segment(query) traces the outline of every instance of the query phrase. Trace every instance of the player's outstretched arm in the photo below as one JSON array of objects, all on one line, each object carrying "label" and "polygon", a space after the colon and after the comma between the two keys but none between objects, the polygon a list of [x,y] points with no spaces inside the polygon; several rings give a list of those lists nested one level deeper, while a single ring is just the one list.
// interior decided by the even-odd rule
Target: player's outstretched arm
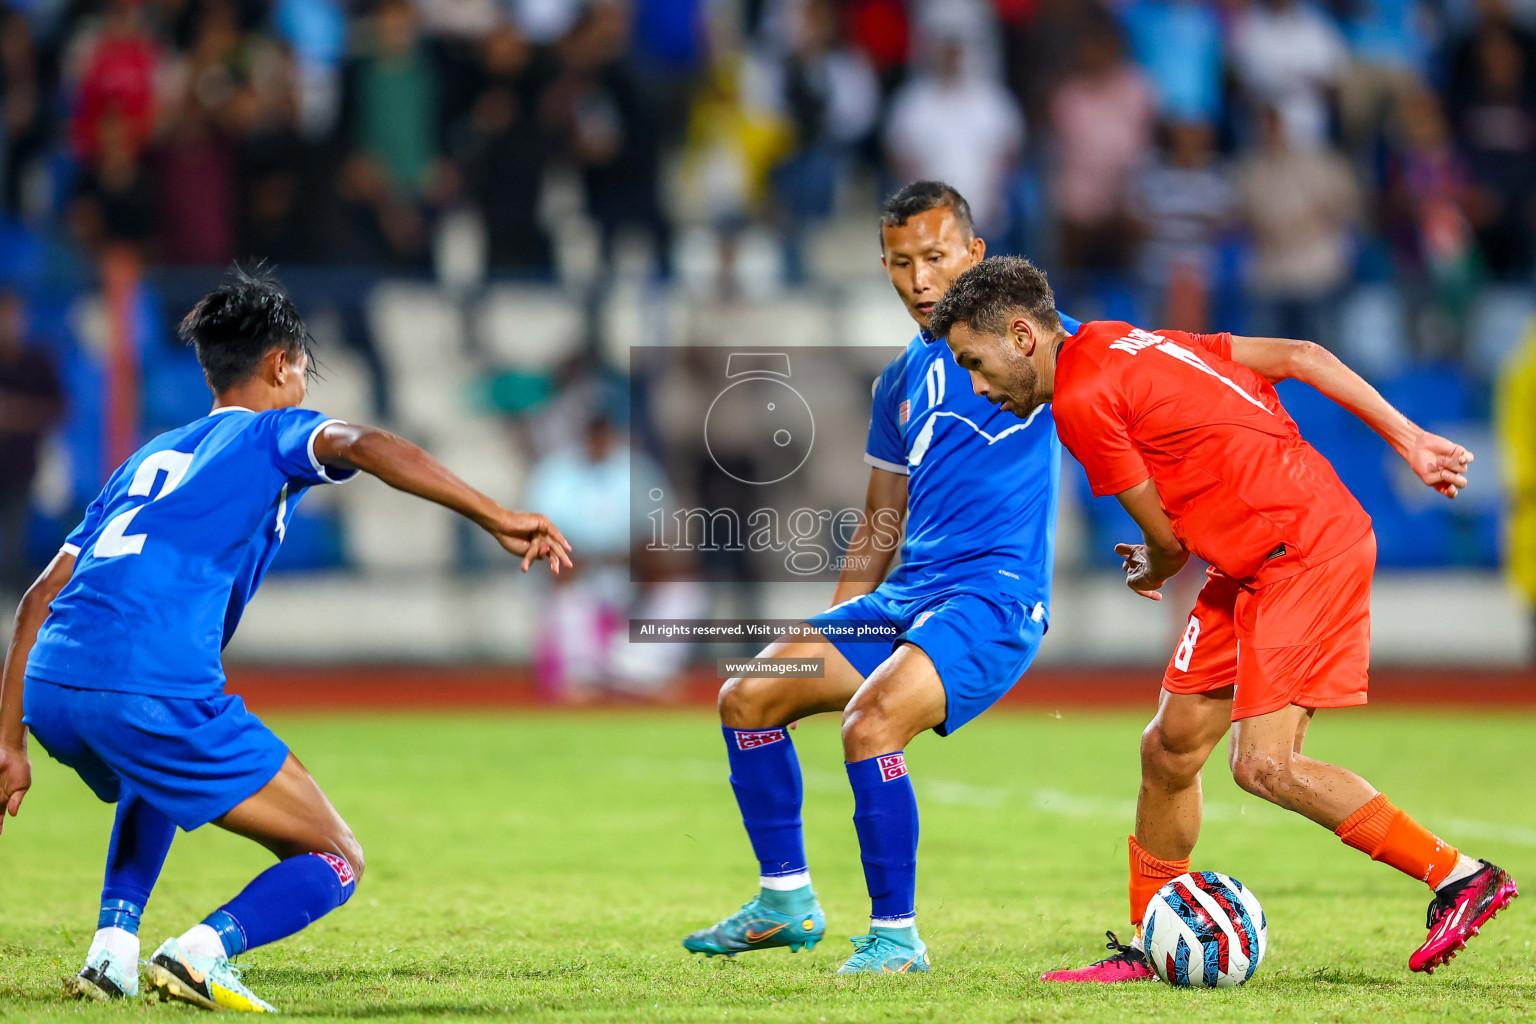
[{"label": "player's outstretched arm", "polygon": [[1154,483],[1150,478],[1115,496],[1143,532],[1143,544],[1120,543],[1114,550],[1124,558],[1123,566],[1130,589],[1152,600],[1162,601],[1160,587],[1186,565],[1189,554],[1174,532],[1171,521],[1164,510]]},{"label": "player's outstretched arm", "polygon": [[0,679],[0,829],[3,829],[5,814],[16,815],[32,780],[26,747],[26,732],[23,722],[24,679],[27,662],[38,632],[46,619],[51,604],[71,577],[76,557],[66,550],[58,553],[45,571],[28,590],[18,608]]},{"label": "player's outstretched arm", "polygon": [[1385,400],[1374,388],[1325,348],[1311,342],[1284,339],[1232,337],[1232,358],[1274,383],[1285,379],[1300,379],[1351,412],[1377,432],[1408,462],[1422,482],[1451,499],[1467,484],[1466,473],[1475,456],[1465,448],[1441,436],[1423,430]]},{"label": "player's outstretched arm", "polygon": [[832,601],[833,605],[873,591],[884,581],[901,541],[903,523],[907,510],[908,478],[904,475],[872,466],[866,497],[865,514],[849,545]]},{"label": "player's outstretched arm", "polygon": [[510,511],[467,484],[421,448],[384,430],[336,422],[321,428],[314,441],[315,459],[331,468],[363,471],[402,491],[430,500],[461,514],[492,535],[504,549],[521,558],[524,572],[536,561],[547,560],[553,573],[573,565],[568,553],[572,549],[559,530],[541,514]]}]

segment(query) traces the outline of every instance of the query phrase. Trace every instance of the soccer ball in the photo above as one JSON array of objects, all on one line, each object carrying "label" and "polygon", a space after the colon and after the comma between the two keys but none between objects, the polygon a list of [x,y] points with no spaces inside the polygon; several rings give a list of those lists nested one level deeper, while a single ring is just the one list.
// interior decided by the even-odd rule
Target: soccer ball
[{"label": "soccer ball", "polygon": [[1187,987],[1228,987],[1240,985],[1253,976],[1267,948],[1267,923],[1259,900],[1238,881],[1215,871],[1184,873],[1164,885],[1149,902],[1143,917],[1143,947],[1153,970],[1165,983]]}]

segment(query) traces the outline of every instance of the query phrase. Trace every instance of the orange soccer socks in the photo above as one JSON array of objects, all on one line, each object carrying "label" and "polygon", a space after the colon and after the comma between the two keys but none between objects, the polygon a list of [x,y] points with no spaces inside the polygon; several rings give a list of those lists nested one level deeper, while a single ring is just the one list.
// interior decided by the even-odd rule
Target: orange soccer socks
[{"label": "orange soccer socks", "polygon": [[1378,794],[1342,822],[1335,832],[1345,844],[1428,884],[1437,889],[1457,865],[1460,858],[1458,850],[1425,829],[1404,812],[1393,806],[1384,794]]},{"label": "orange soccer socks", "polygon": [[1132,834],[1128,838],[1130,870],[1129,881],[1129,894],[1132,923],[1139,929],[1146,906],[1161,887],[1174,878],[1189,871],[1190,860],[1186,858],[1175,861],[1162,860],[1147,853]]}]

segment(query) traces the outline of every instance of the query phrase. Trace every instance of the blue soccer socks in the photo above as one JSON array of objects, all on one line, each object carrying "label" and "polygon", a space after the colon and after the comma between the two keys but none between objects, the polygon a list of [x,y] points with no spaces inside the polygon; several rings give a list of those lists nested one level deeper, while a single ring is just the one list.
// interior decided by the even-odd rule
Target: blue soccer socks
[{"label": "blue soccer socks", "polygon": [[139,955],[139,929],[141,916],[160,873],[176,831],[174,823],[132,791],[124,788],[117,805],[108,853],[97,928],[87,955],[88,967],[95,957],[99,962],[104,951],[115,964],[135,965]]},{"label": "blue soccer socks", "polygon": [[124,789],[118,802],[107,858],[98,928],[116,927],[137,935],[140,917],[157,880],[175,835],[176,825],[131,790]]},{"label": "blue soccer socks", "polygon": [[730,780],[763,878],[765,894],[780,890],[778,886],[809,887],[809,880],[801,820],[803,789],[799,763],[787,728],[742,730],[722,727],[730,766]]},{"label": "blue soccer socks", "polygon": [[221,942],[224,955],[232,957],[248,949],[274,942],[297,932],[346,902],[355,890],[355,874],[345,858],[329,853],[311,853],[284,859],[257,876],[241,893],[182,937],[182,946],[203,956],[215,955],[206,949],[208,933],[199,929],[211,929]]},{"label": "blue soccer socks", "polygon": [[915,913],[916,858],[919,832],[917,803],[903,753],[899,751],[845,764],[855,799],[854,825],[859,839],[867,886],[871,898],[873,927],[894,930],[911,926]]}]

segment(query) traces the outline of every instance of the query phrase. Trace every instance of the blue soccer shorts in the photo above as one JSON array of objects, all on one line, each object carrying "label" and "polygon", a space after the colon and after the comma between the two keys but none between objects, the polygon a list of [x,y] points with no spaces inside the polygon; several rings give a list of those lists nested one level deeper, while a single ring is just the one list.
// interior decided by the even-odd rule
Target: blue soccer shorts
[{"label": "blue soccer shorts", "polygon": [[852,621],[891,624],[898,634],[892,639],[870,642],[828,637],[830,641],[865,679],[904,642],[920,647],[935,665],[946,693],[946,718],[934,731],[945,737],[988,709],[1013,687],[1033,662],[1047,628],[1044,606],[1010,595],[953,589],[915,596],[885,584],[871,593],[849,599],[805,621],[813,627]]},{"label": "blue soccer shorts", "polygon": [[220,817],[264,787],[285,763],[289,749],[235,695],[221,694],[211,699],[162,698],[135,693],[80,689],[27,678],[24,696],[25,723],[50,756],[74,770],[102,801],[117,802],[125,785],[187,832]]}]

